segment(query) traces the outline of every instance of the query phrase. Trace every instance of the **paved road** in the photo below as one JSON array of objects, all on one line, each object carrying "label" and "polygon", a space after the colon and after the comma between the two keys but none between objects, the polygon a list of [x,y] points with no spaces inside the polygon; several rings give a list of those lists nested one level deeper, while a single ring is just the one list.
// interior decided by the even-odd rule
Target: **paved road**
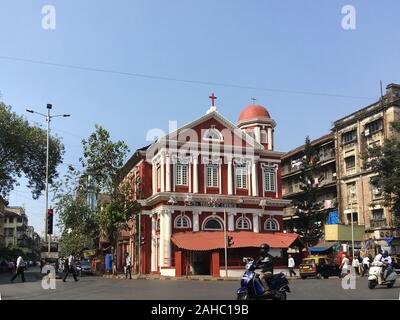
[{"label": "paved road", "polygon": [[[9,277],[2,276],[0,280],[0,292],[3,299],[60,299],[64,300],[85,299],[95,300],[108,299],[129,299],[190,300],[194,299],[205,300],[227,300],[235,298],[235,292],[238,286],[238,281],[213,281],[135,280],[130,281],[111,279],[106,279],[98,277],[82,277],[80,281],[75,284],[72,277],[65,283],[57,279],[55,290],[46,290],[42,289],[40,280],[32,273],[27,273],[27,283],[16,282],[12,284],[8,282]],[[333,299],[343,299],[347,300],[354,299],[399,299],[400,289],[400,280],[393,289],[379,288],[372,290],[367,289],[367,279],[357,279],[356,290],[343,290],[341,286],[341,280],[337,278],[332,278],[327,280],[320,279],[294,280],[289,284],[292,290],[287,299],[313,300],[318,299],[328,300]]]}]

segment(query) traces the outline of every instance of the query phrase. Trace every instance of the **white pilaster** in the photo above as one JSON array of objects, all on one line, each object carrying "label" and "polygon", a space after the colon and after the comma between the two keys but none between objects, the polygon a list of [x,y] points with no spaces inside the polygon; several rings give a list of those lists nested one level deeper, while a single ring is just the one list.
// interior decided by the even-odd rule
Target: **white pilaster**
[{"label": "white pilaster", "polygon": [[159,244],[159,262],[158,262],[160,267],[164,266],[164,261],[165,253],[164,255],[165,239],[165,216],[164,212],[160,212],[160,217]]},{"label": "white pilaster", "polygon": [[153,214],[152,217],[152,229],[151,248],[151,270],[152,272],[156,272],[157,270],[157,244],[156,246],[157,238],[156,233],[157,219],[157,215]]},{"label": "white pilaster", "polygon": [[252,164],[252,195],[254,196],[258,196],[258,180],[257,169],[257,165],[254,161]]},{"label": "white pilaster", "polygon": [[232,195],[233,193],[232,175],[232,160],[229,160],[228,163],[228,168],[227,172],[228,178],[228,195]]},{"label": "white pilaster", "polygon": [[201,213],[197,211],[194,211],[193,214],[193,232],[197,232],[200,231],[199,218],[199,216]]},{"label": "white pilaster", "polygon": [[253,214],[253,232],[258,233],[260,232],[259,221],[259,214]]},{"label": "white pilaster", "polygon": [[166,155],[162,154],[161,159],[160,166],[161,164],[161,185],[160,190],[161,192],[165,192],[165,182],[164,184],[165,178],[165,156]]},{"label": "white pilaster", "polygon": [[248,184],[247,182],[248,191],[248,195],[251,196],[253,187],[252,182],[253,180],[251,176],[251,167],[249,163],[247,166],[247,178]]},{"label": "white pilaster", "polygon": [[273,145],[272,134],[272,129],[270,126],[267,130],[268,140],[268,150],[272,150]]},{"label": "white pilaster", "polygon": [[165,235],[164,242],[164,266],[170,267],[171,265],[171,244],[172,226],[172,216],[171,212],[166,211],[165,214],[165,228],[164,237]]},{"label": "white pilaster", "polygon": [[234,231],[235,229],[234,220],[234,216],[237,214],[229,212],[228,215],[228,231]]},{"label": "white pilaster", "polygon": [[254,133],[255,139],[259,144],[261,141],[261,131],[260,126],[259,128],[258,126],[254,128]]},{"label": "white pilaster", "polygon": [[153,161],[152,166],[152,186],[153,194],[156,194],[157,192],[157,172],[156,165]]},{"label": "white pilaster", "polygon": [[222,167],[221,163],[219,163],[218,167],[218,171],[219,179],[218,177],[219,182],[218,180],[219,184],[219,194],[222,194],[222,186],[223,182],[222,181]]},{"label": "white pilaster", "polygon": [[194,193],[198,193],[199,192],[198,185],[198,156],[196,155],[194,155],[193,160],[193,191]]},{"label": "white pilaster", "polygon": [[168,154],[166,157],[166,191],[169,192],[171,191],[171,170],[170,157]]}]

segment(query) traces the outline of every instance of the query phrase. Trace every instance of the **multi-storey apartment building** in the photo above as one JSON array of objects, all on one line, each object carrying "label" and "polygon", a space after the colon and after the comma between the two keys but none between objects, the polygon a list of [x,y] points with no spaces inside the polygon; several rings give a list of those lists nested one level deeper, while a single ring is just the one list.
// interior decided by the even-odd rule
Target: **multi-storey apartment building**
[{"label": "multi-storey apartment building", "polygon": [[374,145],[381,145],[385,139],[393,134],[390,127],[390,123],[400,119],[400,84],[389,84],[387,88],[386,94],[378,101],[335,122],[333,130],[335,136],[336,154],[338,202],[341,221],[347,224],[351,223],[351,212],[355,224],[365,225],[365,239],[381,239],[400,235],[393,227],[393,219],[390,210],[383,206],[381,192],[370,184],[370,180],[376,173],[365,170],[362,157],[367,148]]},{"label": "multi-storey apartment building", "polygon": [[26,234],[28,226],[28,219],[25,213],[24,208],[20,207],[6,207],[5,212],[4,230],[5,236],[5,245],[6,247],[10,246],[19,247],[23,248],[26,247],[26,242],[27,234]]},{"label": "multi-storey apartment building", "polygon": [[[327,212],[335,210],[337,206],[336,175],[336,162],[334,137],[333,132],[311,141],[311,145],[318,151],[319,160],[318,169],[315,174],[313,183],[318,187],[317,200],[321,205],[320,207]],[[285,214],[284,218],[286,230],[291,231],[296,230],[296,209],[293,204],[301,198],[304,191],[300,188],[299,178],[301,173],[301,165],[304,155],[304,150],[305,144],[287,153],[282,156],[282,191],[283,199],[292,200],[292,205],[285,208]]]},{"label": "multi-storey apartment building", "polygon": [[[231,274],[236,271],[242,272],[242,256],[257,256],[260,243],[270,243],[272,254],[281,258],[283,252],[297,240],[297,234],[283,233],[283,208],[290,202],[282,199],[281,184],[281,153],[274,150],[274,128],[276,124],[266,109],[259,105],[250,105],[242,111],[235,125],[218,112],[213,104],[206,114],[158,140],[149,146],[138,150],[127,163],[123,169],[123,181],[130,182],[135,195],[142,205],[141,226],[140,269],[142,273],[159,273],[163,275],[177,276],[185,274],[208,274],[219,277],[224,271],[224,224],[232,241],[229,245],[228,269]],[[135,256],[132,246],[132,234],[126,232],[121,234],[118,250],[118,262],[122,261],[124,252],[129,252]]]}]

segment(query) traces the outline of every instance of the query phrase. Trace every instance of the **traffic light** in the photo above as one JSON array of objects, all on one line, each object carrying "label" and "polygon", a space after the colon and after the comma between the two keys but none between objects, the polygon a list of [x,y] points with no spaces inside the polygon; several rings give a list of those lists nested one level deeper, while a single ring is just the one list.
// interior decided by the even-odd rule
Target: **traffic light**
[{"label": "traffic light", "polygon": [[227,236],[227,246],[230,247],[234,245],[233,237],[231,236]]},{"label": "traffic light", "polygon": [[141,237],[140,240],[140,246],[143,246],[145,243],[145,237]]},{"label": "traffic light", "polygon": [[53,233],[53,209],[48,209],[47,216],[47,234],[52,235]]}]

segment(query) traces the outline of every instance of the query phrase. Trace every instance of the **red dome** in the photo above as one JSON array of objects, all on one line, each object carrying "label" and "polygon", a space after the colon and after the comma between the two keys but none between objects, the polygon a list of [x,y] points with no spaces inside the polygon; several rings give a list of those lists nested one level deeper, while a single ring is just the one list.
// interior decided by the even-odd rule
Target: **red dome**
[{"label": "red dome", "polygon": [[269,113],[266,108],[260,105],[250,105],[241,111],[239,118],[239,122],[255,118],[271,118]]}]

